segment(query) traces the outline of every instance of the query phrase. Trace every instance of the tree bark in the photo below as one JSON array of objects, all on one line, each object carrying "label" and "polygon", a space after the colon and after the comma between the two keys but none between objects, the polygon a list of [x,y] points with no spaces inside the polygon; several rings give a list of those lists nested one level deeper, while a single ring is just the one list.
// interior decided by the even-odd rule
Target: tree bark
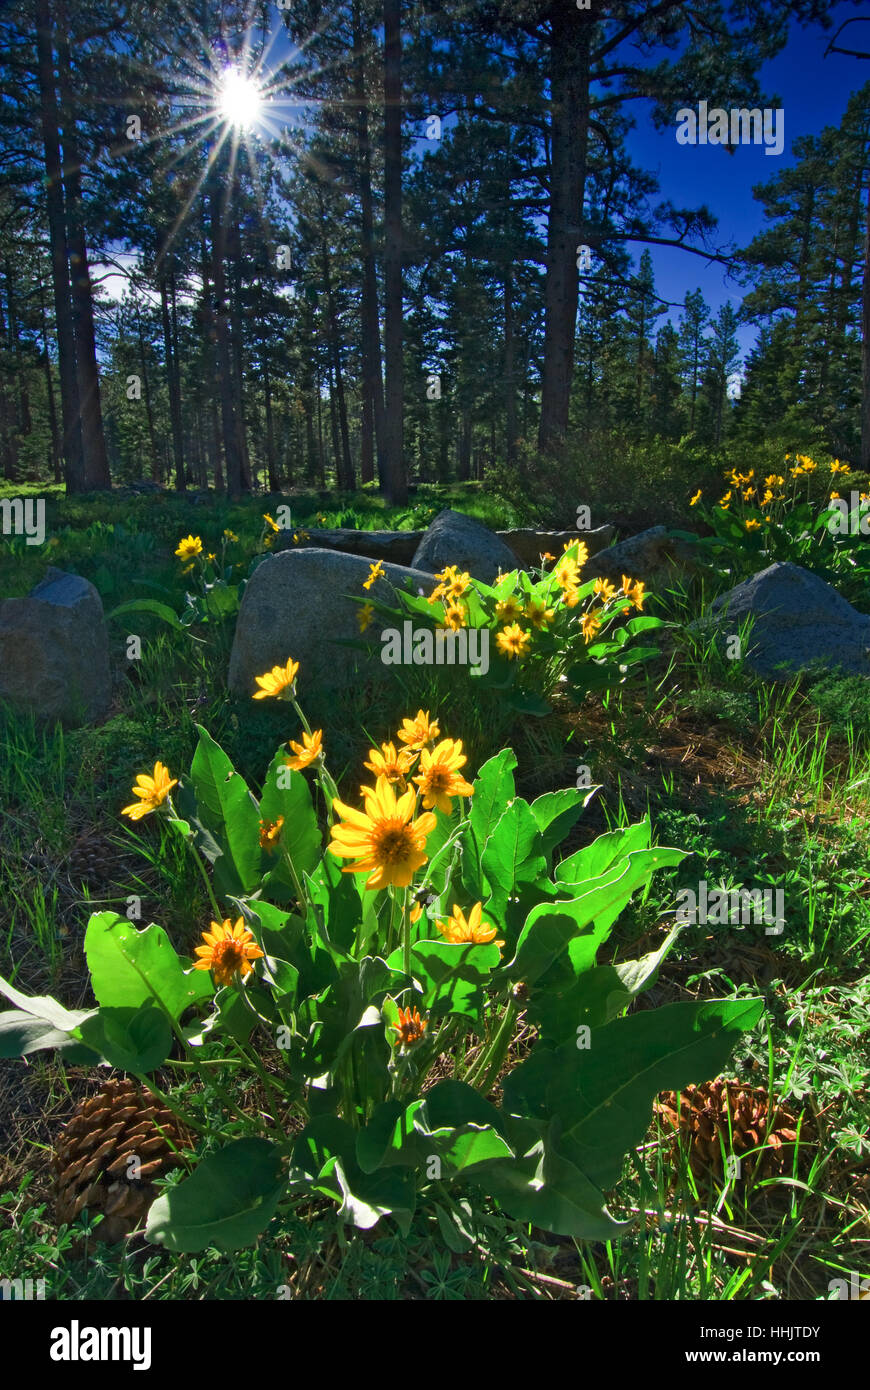
[{"label": "tree bark", "polygon": [[57,11],[57,38],[58,72],[62,114],[63,176],[68,233],[71,299],[75,344],[85,482],[86,490],[108,490],[112,486],[103,423],[96,347],[93,296],[85,234],[81,181],[81,165],[78,144],[67,20],[63,0],[59,0]]},{"label": "tree bark", "polygon": [[264,356],[263,368],[264,386],[265,432],[265,447],[268,477],[268,487],[270,493],[279,493],[281,489],[276,464],[273,419],[271,381],[267,356]]},{"label": "tree bark", "polygon": [[509,262],[504,268],[503,282],[504,300],[504,379],[505,401],[505,449],[506,461],[510,464],[515,461],[517,449],[517,424],[515,371],[516,367],[513,292],[513,269]]},{"label": "tree bark", "polygon": [[178,391],[175,358],[172,336],[167,279],[165,274],[161,274],[159,284],[161,308],[161,318],[169,402],[171,433],[174,464],[175,487],[180,492],[185,490],[185,475],[181,407]]},{"label": "tree bark", "polygon": [[51,259],[52,283],[56,326],[63,433],[62,448],[66,486],[69,493],[83,492],[86,486],[79,405],[75,338],[72,315],[67,238],[61,170],[59,127],[53,53],[53,24],[48,0],[35,0],[37,49],[41,123],[46,173],[46,197]]},{"label": "tree bark", "polygon": [[867,188],[867,226],[864,235],[864,278],[860,311],[860,361],[862,361],[862,398],[860,398],[860,464],[863,473],[869,473],[870,469],[870,188]]},{"label": "tree bark", "polygon": [[[231,239],[229,247],[232,281],[229,297],[234,400],[237,435],[237,445],[241,462],[242,486],[244,491],[251,492],[252,480],[245,409],[244,369],[241,304],[241,241],[238,217],[234,210],[231,225]],[[234,180],[232,186],[236,199],[238,195],[238,184]]]},{"label": "tree bark", "polygon": [[159,462],[150,388],[150,382],[145,351],[144,337],[142,329],[140,306],[137,300],[135,307],[140,362],[143,380],[144,396],[151,454],[151,473],[153,481],[160,482]]},{"label": "tree bark", "polygon": [[384,424],[384,401],[374,236],[374,221],[371,170],[371,146],[365,78],[365,52],[359,0],[352,0],[352,15],[354,68],[354,94],[357,110],[358,183],[361,209],[362,260],[361,327],[361,386],[362,404],[360,469],[362,482],[373,481],[376,458],[378,478],[383,491],[386,486],[383,452]]},{"label": "tree bark", "polygon": [[[338,413],[338,422],[340,434],[340,451],[336,447],[336,467],[337,485],[341,490],[353,491],[355,487],[354,469],[350,449],[349,433],[340,349],[340,332],[333,288],[329,253],[325,237],[321,238],[321,260],[327,309],[329,349]],[[320,203],[321,226],[326,225],[322,197]]]},{"label": "tree bark", "polygon": [[403,288],[402,255],[401,34],[401,0],[383,0],[384,37],[384,109],[385,133],[384,156],[384,216],[385,238],[384,265],[385,294],[384,329],[385,395],[384,450],[385,492],[393,506],[407,502],[407,480],[403,451]]},{"label": "tree bark", "polygon": [[218,171],[211,190],[212,278],[214,297],[213,321],[214,325],[217,386],[220,405],[223,442],[226,465],[226,488],[230,500],[240,499],[242,492],[242,462],[238,442],[232,357],[229,336],[229,314],[225,268],[226,242],[226,211],[224,203],[230,193],[221,194],[221,175]]},{"label": "tree bark", "polygon": [[545,329],[538,447],[550,453],[557,451],[567,432],[573,367],[578,299],[577,246],[582,243],[583,204],[586,175],[589,108],[590,59],[593,13],[587,18],[568,5],[553,6],[550,67],[551,143],[551,164],[545,290]]},{"label": "tree bark", "polygon": [[62,464],[62,450],[58,424],[53,377],[49,348],[44,287],[40,268],[39,279],[39,295],[41,332],[46,389],[46,394],[51,444],[51,465],[54,482],[60,483],[63,477]]}]

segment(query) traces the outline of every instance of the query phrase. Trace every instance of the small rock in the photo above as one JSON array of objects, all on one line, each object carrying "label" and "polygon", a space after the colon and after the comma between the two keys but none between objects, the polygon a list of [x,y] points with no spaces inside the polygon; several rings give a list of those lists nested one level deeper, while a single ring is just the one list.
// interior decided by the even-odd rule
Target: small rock
[{"label": "small rock", "polygon": [[271,550],[272,554],[307,546],[338,551],[407,566],[410,565],[422,537],[423,531],[369,531],[346,528],[314,529],[302,526],[289,530],[282,530],[276,535]]},{"label": "small rock", "polygon": [[492,584],[500,570],[507,573],[517,568],[517,557],[499,537],[475,519],[450,509],[444,509],[433,521],[423,535],[412,560],[413,567],[431,574],[438,573],[451,563],[484,583]]},{"label": "small rock", "polygon": [[100,595],[85,578],[50,567],[44,580],[25,598],[12,598],[0,603],[0,696],[19,708],[34,712],[38,719],[57,720],[74,727],[94,720],[107,712],[111,696],[108,637]]},{"label": "small rock", "polygon": [[741,625],[751,616],[755,621],[748,638],[749,647],[745,654],[747,667],[763,678],[790,679],[795,673],[821,665],[833,671],[870,676],[870,617],[860,614],[832,586],[802,567],[790,562],[777,562],[733,588],[712,603],[710,620],[722,635],[737,635]]},{"label": "small rock", "polygon": [[606,524],[590,531],[567,530],[557,531],[540,531],[528,528],[521,528],[495,533],[511,550],[521,566],[528,569],[539,567],[541,555],[549,553],[558,559],[562,554],[566,545],[581,540],[586,546],[590,557],[600,552],[611,544],[616,530],[612,525]]},{"label": "small rock", "polygon": [[597,576],[619,583],[623,575],[642,580],[651,590],[672,579],[675,569],[680,568],[692,570],[698,564],[691,545],[671,535],[665,526],[657,526],[627,538],[592,555],[582,571],[583,581]]},{"label": "small rock", "polygon": [[384,564],[385,578],[378,578],[370,591],[362,589],[371,569],[369,559],[324,549],[298,547],[269,557],[259,564],[246,586],[238,616],[229,669],[230,691],[241,696],[252,696],[257,689],[255,678],[292,658],[300,663],[299,691],[318,687],[338,687],[351,684],[363,668],[367,676],[394,678],[393,668],[383,665],[377,658],[381,625],[375,616],[364,638],[374,637],[375,661],[366,661],[363,651],[336,644],[335,639],[359,639],[358,605],[347,594],[393,602],[395,588],[402,588],[410,580],[415,594],[420,588],[429,593],[434,586],[430,574],[391,564]]}]

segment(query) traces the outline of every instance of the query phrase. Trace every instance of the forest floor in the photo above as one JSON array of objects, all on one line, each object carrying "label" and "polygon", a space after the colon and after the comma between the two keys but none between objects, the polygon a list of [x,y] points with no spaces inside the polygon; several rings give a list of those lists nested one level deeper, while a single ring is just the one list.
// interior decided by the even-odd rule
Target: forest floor
[{"label": "forest floor", "polygon": [[[712,885],[782,890],[785,931],[773,937],[761,926],[688,926],[644,1002],[754,995],[765,999],[765,1031],[744,1039],[727,1074],[766,1091],[809,1139],[790,1168],[731,1177],[697,1172],[657,1119],[608,1200],[614,1216],[638,1218],[620,1243],[593,1244],[499,1227],[488,1253],[450,1254],[421,1217],[407,1240],[377,1228],[348,1244],[326,1208],[282,1212],[254,1251],[177,1256],[134,1239],[116,1248],[90,1239],[83,1253],[68,1230],[59,1241],[52,1219],[50,1158],[53,1141],[77,1102],[102,1084],[95,1072],[34,1058],[0,1063],[0,1272],[48,1280],[53,1298],[269,1298],[283,1284],[298,1298],[569,1298],[642,1299],[828,1299],[831,1279],[866,1275],[870,1263],[870,692],[861,680],[822,677],[775,686],[756,681],[739,662],[719,660],[686,633],[687,597],[663,596],[662,614],[675,623],[668,650],[639,683],[575,707],[556,698],[552,714],[536,720],[473,706],[457,687],[433,684],[427,695],[451,737],[462,738],[472,772],[506,743],[517,752],[517,791],[530,795],[574,785],[577,765],[590,765],[601,788],[580,819],[573,844],[588,843],[603,831],[651,815],[654,842],[692,852],[678,869],[657,871],[650,891],[625,909],[600,961],[630,958],[657,945],[673,921],[677,892],[704,877]],[[281,708],[241,710],[224,685],[232,622],[211,626],[203,642],[143,620],[150,640],[133,676],[119,675],[111,715],[98,726],[68,732],[39,730],[27,718],[0,715],[0,973],[29,993],[54,994],[71,1008],[88,1002],[82,937],[89,913],[138,892],[180,950],[191,950],[208,907],[194,869],[169,843],[118,818],[135,776],[158,760],[186,768],[203,723],[255,787],[283,733]],[[180,604],[184,592],[172,551],[191,531],[213,546],[229,528],[249,556],[261,537],[263,504],[217,505],[141,498],[50,504],[50,562],[83,574],[99,588],[107,609],[150,593]],[[470,489],[453,495],[433,489],[397,515],[364,495],[338,507],[316,494],[292,499],[294,524],[423,527],[446,498],[494,526],[522,524],[512,511]],[[349,786],[370,741],[390,738],[412,694],[425,705],[427,692],[360,688],[322,714],[340,787]],[[44,550],[0,545],[0,594],[23,594],[43,575]],[[532,1029],[518,1033],[518,1052],[528,1048]],[[247,1091],[239,1103],[256,1107],[257,1091]]]}]

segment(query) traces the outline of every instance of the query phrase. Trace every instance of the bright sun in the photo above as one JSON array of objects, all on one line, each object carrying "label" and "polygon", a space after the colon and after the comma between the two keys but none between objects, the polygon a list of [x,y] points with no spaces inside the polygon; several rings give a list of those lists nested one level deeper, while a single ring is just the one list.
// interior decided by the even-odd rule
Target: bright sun
[{"label": "bright sun", "polygon": [[219,101],[219,111],[224,120],[239,129],[249,129],[257,122],[262,110],[262,95],[255,81],[237,69],[228,68],[222,77]]}]

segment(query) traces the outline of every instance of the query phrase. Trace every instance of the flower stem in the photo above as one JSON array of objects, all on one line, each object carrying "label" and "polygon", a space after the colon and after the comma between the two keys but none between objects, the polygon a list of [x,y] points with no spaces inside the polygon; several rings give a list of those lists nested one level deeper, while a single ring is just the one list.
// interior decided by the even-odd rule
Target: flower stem
[{"label": "flower stem", "polygon": [[501,1021],[491,1042],[478,1062],[464,1078],[467,1083],[478,1089],[485,1095],[491,1087],[505,1058],[512,1035],[518,1012],[517,1001],[510,999]]}]

